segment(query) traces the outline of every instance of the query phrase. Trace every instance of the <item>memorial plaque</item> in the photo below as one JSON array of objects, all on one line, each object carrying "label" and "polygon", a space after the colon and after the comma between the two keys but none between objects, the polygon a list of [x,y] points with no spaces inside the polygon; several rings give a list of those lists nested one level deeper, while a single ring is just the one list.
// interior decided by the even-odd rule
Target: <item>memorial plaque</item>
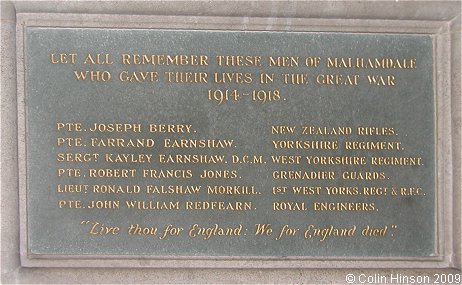
[{"label": "memorial plaque", "polygon": [[436,140],[433,46],[434,38],[428,35],[408,34],[233,31],[26,27],[24,31],[27,242],[27,253],[32,258],[55,256],[73,258],[93,256],[153,258],[191,257],[198,258],[367,258],[382,259],[430,258],[437,255],[436,166],[435,150]]}]

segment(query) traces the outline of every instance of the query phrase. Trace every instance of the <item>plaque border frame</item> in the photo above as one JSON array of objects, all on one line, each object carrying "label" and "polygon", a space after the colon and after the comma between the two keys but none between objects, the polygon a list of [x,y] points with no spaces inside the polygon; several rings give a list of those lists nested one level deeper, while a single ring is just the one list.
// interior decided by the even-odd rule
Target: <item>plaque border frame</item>
[{"label": "plaque border frame", "polygon": [[[450,268],[454,267],[454,244],[461,239],[454,236],[454,218],[455,209],[450,198],[454,198],[453,185],[453,170],[451,113],[443,110],[451,110],[451,21],[397,20],[344,19],[284,18],[250,17],[177,16],[87,14],[84,22],[81,14],[55,13],[17,13],[17,41],[18,144],[20,233],[20,255],[21,265],[25,267],[104,267],[201,268]],[[133,256],[105,255],[103,259],[100,255],[75,256],[59,255],[31,255],[28,250],[27,234],[26,159],[26,128],[24,44],[24,31],[26,27],[139,29],[206,30],[258,31],[314,32],[413,34],[430,35],[434,40],[434,67],[433,71],[435,108],[435,177],[436,249],[437,255],[433,257],[280,257],[223,257],[211,256],[207,257],[175,256]]]}]

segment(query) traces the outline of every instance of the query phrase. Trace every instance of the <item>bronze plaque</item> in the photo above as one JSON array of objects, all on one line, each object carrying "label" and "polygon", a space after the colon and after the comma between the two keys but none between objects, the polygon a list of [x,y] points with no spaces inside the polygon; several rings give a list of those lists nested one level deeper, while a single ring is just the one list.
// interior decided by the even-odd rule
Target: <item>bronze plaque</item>
[{"label": "bronze plaque", "polygon": [[24,34],[25,62],[27,238],[28,253],[32,256],[81,256],[224,257],[430,257],[436,254],[435,167],[435,104],[433,80],[433,39],[428,35],[337,33],[211,31],[27,27]]}]

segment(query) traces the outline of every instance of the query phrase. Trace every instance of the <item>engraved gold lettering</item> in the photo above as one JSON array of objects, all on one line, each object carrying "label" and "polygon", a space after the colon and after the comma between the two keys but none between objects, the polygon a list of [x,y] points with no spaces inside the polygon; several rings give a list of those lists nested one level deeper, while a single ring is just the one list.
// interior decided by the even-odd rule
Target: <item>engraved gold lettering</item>
[{"label": "engraved gold lettering", "polygon": [[261,57],[259,56],[255,56],[247,55],[249,56],[235,55],[217,55],[216,58],[218,66],[237,66],[241,67],[254,66],[261,66]]},{"label": "engraved gold lettering", "polygon": [[141,124],[118,123],[110,123],[106,124],[102,123],[94,123],[89,129],[89,131],[94,132],[141,132]]},{"label": "engraved gold lettering", "polygon": [[207,79],[208,75],[206,72],[192,72],[166,71],[165,74],[169,83],[207,83]]},{"label": "engraved gold lettering", "polygon": [[279,56],[275,57],[271,56],[268,59],[269,63],[269,67],[298,67],[299,65],[299,57],[297,56]]},{"label": "engraved gold lettering", "polygon": [[327,68],[359,68],[382,69],[416,69],[416,58],[411,58],[407,59],[405,58],[401,59],[393,58],[336,58],[327,57],[326,64]]},{"label": "engraved gold lettering", "polygon": [[89,169],[88,173],[89,177],[96,178],[104,177],[113,178],[134,178],[137,170],[135,169]]},{"label": "engraved gold lettering", "polygon": [[188,179],[193,177],[192,170],[188,169],[177,169],[179,170],[171,169],[162,170],[152,169],[143,169],[142,172],[142,177],[145,178],[166,179],[172,178],[183,179]]},{"label": "engraved gold lettering", "polygon": [[248,201],[244,202],[234,202],[214,201],[185,201],[185,210],[196,210],[205,211],[209,210],[228,211],[248,211],[252,210],[252,202]]},{"label": "engraved gold lettering", "polygon": [[150,148],[154,147],[155,143],[153,139],[149,139],[141,138],[136,139],[114,138],[98,138],[92,137],[91,139],[90,137],[91,147],[97,147],[120,148],[143,148],[145,147]]},{"label": "engraved gold lettering", "polygon": [[213,237],[218,236],[239,236],[241,235],[243,226],[240,223],[237,227],[231,228],[232,227],[227,227],[223,228],[217,224],[215,224],[212,226],[207,227],[201,226],[198,224],[193,224],[190,229],[188,233],[189,237],[194,238],[198,237],[202,237],[204,240],[208,240]]},{"label": "engraved gold lettering", "polygon": [[149,129],[148,129],[150,133],[191,133],[192,127],[192,125],[180,124],[176,125],[172,124],[149,124]]},{"label": "engraved gold lettering", "polygon": [[312,225],[308,225],[304,233],[305,240],[306,239],[311,239],[317,237],[321,242],[325,241],[328,237],[351,237],[355,236],[356,226],[354,225],[348,228],[337,228],[332,225],[324,228],[315,227],[317,226],[310,224]]},{"label": "engraved gold lettering", "polygon": [[159,55],[151,54],[127,54],[123,53],[121,56],[121,63],[125,65],[148,65],[171,66],[169,65],[178,66],[208,66],[208,56],[204,55],[171,55],[157,54]]},{"label": "engraved gold lettering", "polygon": [[335,172],[331,171],[292,171],[281,170],[277,171],[273,171],[272,174],[273,179],[280,180],[332,180],[336,179]]},{"label": "engraved gold lettering", "polygon": [[116,200],[112,201],[108,200],[95,200],[97,201],[92,200],[86,207],[88,209],[119,209],[120,207],[120,201]]},{"label": "engraved gold lettering", "polygon": [[95,64],[102,65],[109,64],[113,64],[113,62],[114,61],[110,60],[110,55],[106,53],[107,54],[104,54],[98,53],[93,55],[88,53],[84,61],[84,64]]},{"label": "engraved gold lettering", "polygon": [[131,72],[127,71],[120,71],[118,79],[122,82],[138,83],[143,82],[158,82],[158,73],[155,71],[135,71]]},{"label": "engraved gold lettering", "polygon": [[77,54],[75,53],[62,53],[54,54],[56,53],[51,53],[50,56],[50,62],[53,64],[75,64],[75,58]]}]

